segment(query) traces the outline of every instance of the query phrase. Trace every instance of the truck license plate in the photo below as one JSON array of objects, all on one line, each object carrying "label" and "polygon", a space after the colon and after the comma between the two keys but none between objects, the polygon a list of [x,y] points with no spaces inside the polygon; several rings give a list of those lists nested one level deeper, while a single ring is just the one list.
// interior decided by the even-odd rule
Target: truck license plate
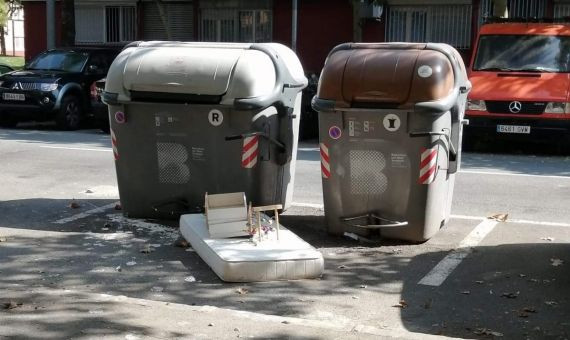
[{"label": "truck license plate", "polygon": [[21,101],[25,101],[25,95],[20,93],[3,93],[3,99],[6,100],[12,100]]},{"label": "truck license plate", "polygon": [[497,132],[500,133],[507,133],[526,134],[530,134],[530,126],[526,126],[508,125],[497,125]]}]

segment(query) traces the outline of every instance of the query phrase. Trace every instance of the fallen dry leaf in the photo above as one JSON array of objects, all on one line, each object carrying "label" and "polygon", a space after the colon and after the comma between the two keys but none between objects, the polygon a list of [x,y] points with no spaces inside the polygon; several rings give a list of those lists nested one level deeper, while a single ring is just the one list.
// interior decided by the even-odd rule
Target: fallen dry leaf
[{"label": "fallen dry leaf", "polygon": [[542,237],[541,240],[547,241],[551,242],[555,240],[553,237]]},{"label": "fallen dry leaf", "polygon": [[564,261],[560,259],[556,258],[551,258],[550,261],[551,261],[551,265],[556,267],[559,266],[563,265]]},{"label": "fallen dry leaf", "polygon": [[6,309],[14,309],[22,306],[24,304],[20,302],[10,301],[9,302],[3,303],[3,308]]},{"label": "fallen dry leaf", "polygon": [[498,213],[499,214],[494,214],[486,218],[491,219],[500,222],[505,222],[507,220],[508,216],[508,214],[504,214]]},{"label": "fallen dry leaf", "polygon": [[77,202],[73,201],[69,204],[69,207],[72,209],[76,209],[80,208],[80,206]]},{"label": "fallen dry leaf", "polygon": [[115,205],[114,210],[122,210],[122,205],[119,203]]},{"label": "fallen dry leaf", "polygon": [[404,300],[402,300],[404,299],[400,300],[398,304],[393,305],[392,307],[401,308],[403,309],[408,307],[408,303]]},{"label": "fallen dry leaf", "polygon": [[549,306],[556,306],[558,303],[555,301],[545,301],[545,304]]},{"label": "fallen dry leaf", "polygon": [[509,292],[505,292],[501,294],[501,297],[505,297],[510,299],[514,299],[518,297],[520,293],[520,291],[515,292],[517,293]]},{"label": "fallen dry leaf", "polygon": [[468,295],[470,295],[471,292],[468,290],[464,290],[466,291],[462,291],[461,294]]},{"label": "fallen dry leaf", "polygon": [[481,335],[489,335],[497,337],[502,337],[503,335],[503,333],[498,332],[485,328],[477,328],[474,332],[474,334]]},{"label": "fallen dry leaf", "polygon": [[482,284],[485,282],[481,280],[477,280],[477,281],[474,282],[478,284]]},{"label": "fallen dry leaf", "polygon": [[184,239],[183,238],[179,238],[179,239],[175,241],[174,245],[177,247],[185,248],[189,247],[189,243]]},{"label": "fallen dry leaf", "polygon": [[241,287],[237,289],[236,292],[237,293],[240,295],[244,295],[249,293],[249,290],[246,288]]}]

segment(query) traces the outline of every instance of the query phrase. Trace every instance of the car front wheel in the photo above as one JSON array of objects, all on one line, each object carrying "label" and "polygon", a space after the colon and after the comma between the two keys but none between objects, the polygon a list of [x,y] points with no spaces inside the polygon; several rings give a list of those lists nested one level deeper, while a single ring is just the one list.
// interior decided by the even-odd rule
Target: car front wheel
[{"label": "car front wheel", "polygon": [[82,115],[81,108],[81,104],[78,98],[74,96],[67,96],[63,98],[60,109],[56,118],[57,125],[60,129],[69,130],[77,130],[80,126]]}]

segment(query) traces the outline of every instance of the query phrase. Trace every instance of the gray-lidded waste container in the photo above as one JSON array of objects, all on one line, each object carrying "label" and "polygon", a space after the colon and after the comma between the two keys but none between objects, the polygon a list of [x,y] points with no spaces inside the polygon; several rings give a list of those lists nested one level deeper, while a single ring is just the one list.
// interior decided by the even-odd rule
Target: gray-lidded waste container
[{"label": "gray-lidded waste container", "polygon": [[337,46],[330,52],[320,77],[318,91],[312,102],[313,106],[319,113],[320,152],[325,214],[329,232],[336,234],[351,232],[365,236],[377,229],[382,237],[421,242],[433,236],[449,219],[454,183],[454,174],[459,170],[464,111],[467,93],[471,87],[460,55],[454,48],[444,44],[430,44],[379,43],[375,44],[345,44]]},{"label": "gray-lidded waste container", "polygon": [[291,202],[293,188],[301,98],[301,91],[307,83],[301,64],[292,50],[279,44],[185,43],[175,42],[138,42],[127,46],[114,61],[110,68],[103,97],[109,108],[111,132],[120,197],[124,213],[131,217],[154,218],[174,217],[183,213],[203,210],[205,193],[245,192],[249,201],[256,205],[281,204],[286,208]]}]

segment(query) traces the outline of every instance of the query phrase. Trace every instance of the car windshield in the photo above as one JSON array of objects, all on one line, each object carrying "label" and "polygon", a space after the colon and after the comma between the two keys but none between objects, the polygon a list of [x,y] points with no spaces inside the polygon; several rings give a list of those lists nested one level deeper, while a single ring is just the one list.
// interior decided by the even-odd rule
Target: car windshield
[{"label": "car windshield", "polygon": [[507,71],[544,72],[570,72],[570,37],[564,36],[530,35],[483,35],[480,38],[473,70],[478,71]]},{"label": "car windshield", "polygon": [[71,51],[52,51],[40,55],[31,62],[27,68],[28,69],[57,71],[74,72],[81,72],[88,58],[88,53],[83,53]]}]

